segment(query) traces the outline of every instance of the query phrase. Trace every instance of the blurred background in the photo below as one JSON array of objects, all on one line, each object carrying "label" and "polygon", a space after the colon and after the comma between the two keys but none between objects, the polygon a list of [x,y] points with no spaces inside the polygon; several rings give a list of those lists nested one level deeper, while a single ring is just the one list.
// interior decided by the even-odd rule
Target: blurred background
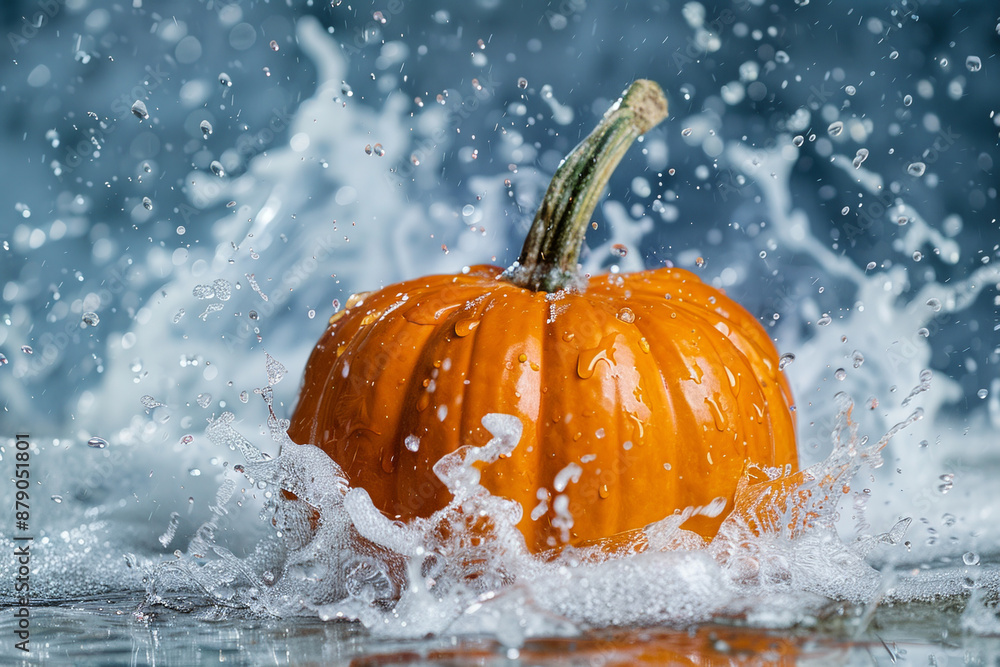
[{"label": "blurred background", "polygon": [[797,357],[787,368],[797,395],[802,461],[817,462],[830,452],[837,391],[851,394],[862,430],[875,440],[921,404],[925,417],[891,441],[883,468],[866,472],[843,509],[844,535],[886,531],[901,517],[914,517],[906,549],[885,558],[929,563],[967,551],[1000,552],[998,501],[990,481],[1000,469],[1000,399],[998,139],[998,9],[988,2],[670,2],[348,1],[288,2],[17,0],[0,5],[4,55],[0,69],[0,426],[6,466],[14,432],[32,434],[39,496],[36,525],[53,552],[40,575],[53,595],[137,585],[120,554],[169,555],[205,519],[221,477],[239,458],[205,439],[206,419],[232,410],[243,433],[267,450],[266,410],[254,390],[266,385],[265,351],[286,366],[289,376],[275,388],[275,412],[290,415],[305,359],[332,313],[354,292],[477,263],[511,264],[553,169],[633,78],[655,78],[668,93],[671,117],[628,154],[599,209],[583,260],[588,270],[634,270],[672,262],[723,288],[761,319],[781,351]]}]

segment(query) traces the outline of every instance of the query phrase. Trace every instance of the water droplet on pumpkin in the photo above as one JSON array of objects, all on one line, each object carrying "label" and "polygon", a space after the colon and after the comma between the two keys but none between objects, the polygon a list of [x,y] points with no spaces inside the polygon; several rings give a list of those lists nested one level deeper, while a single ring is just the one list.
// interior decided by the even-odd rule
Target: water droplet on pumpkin
[{"label": "water droplet on pumpkin", "polygon": [[93,437],[88,440],[87,445],[92,448],[103,449],[109,446],[109,442],[105,439],[100,437]]},{"label": "water droplet on pumpkin", "polygon": [[910,164],[907,168],[907,173],[913,176],[918,177],[922,176],[925,173],[926,167],[925,163],[921,162],[915,162]]},{"label": "water droplet on pumpkin", "polygon": [[719,431],[725,431],[728,425],[728,421],[723,410],[722,409],[719,404],[720,395],[716,392],[712,398],[707,397],[704,399],[712,415],[715,426]]},{"label": "water droplet on pumpkin", "polygon": [[607,499],[610,494],[609,490],[606,484],[602,484],[598,492],[600,499]]},{"label": "water droplet on pumpkin", "polygon": [[396,465],[393,449],[387,448],[383,451],[383,455],[381,458],[381,466],[383,471],[390,474],[394,472]]},{"label": "water droplet on pumpkin", "polygon": [[585,379],[591,378],[594,374],[597,364],[603,360],[611,365],[615,365],[614,354],[614,343],[619,333],[612,333],[607,335],[602,339],[597,347],[579,352],[578,358],[577,373],[580,378]]},{"label": "water droplet on pumpkin", "polygon": [[638,342],[640,349],[645,353],[650,353],[650,345],[645,337],[641,337]]},{"label": "water droplet on pumpkin", "polygon": [[616,317],[621,321],[625,323],[633,323],[635,319],[635,314],[631,309],[627,307],[623,307],[617,312]]},{"label": "water droplet on pumpkin", "polygon": [[466,318],[456,322],[454,326],[455,334],[460,337],[468,336],[473,330],[479,326],[480,322],[477,318]]},{"label": "water droplet on pumpkin", "polygon": [[414,435],[408,435],[404,440],[404,445],[406,449],[412,452],[417,452],[420,444],[420,438]]}]

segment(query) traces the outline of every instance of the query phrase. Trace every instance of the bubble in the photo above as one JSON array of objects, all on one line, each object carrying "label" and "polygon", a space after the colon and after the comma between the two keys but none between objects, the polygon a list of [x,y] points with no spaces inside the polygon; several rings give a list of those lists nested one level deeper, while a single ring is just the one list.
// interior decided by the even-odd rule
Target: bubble
[{"label": "bubble", "polygon": [[521,89],[526,89],[528,84],[527,78],[523,77],[519,77],[517,81],[517,87]]},{"label": "bubble", "polygon": [[977,56],[971,55],[966,58],[966,65],[967,69],[971,72],[976,72],[981,70],[982,66],[981,59]]},{"label": "bubble", "polygon": [[908,165],[907,169],[907,173],[913,176],[918,177],[922,176],[925,173],[926,167],[925,163],[921,162],[915,162]]},{"label": "bubble", "polygon": [[99,317],[96,313],[91,311],[83,312],[82,318],[82,322],[87,326],[96,327],[100,321]]},{"label": "bubble", "polygon": [[206,138],[213,133],[213,127],[208,120],[202,120],[199,126],[204,138]]},{"label": "bubble", "polygon": [[141,100],[137,100],[132,104],[131,110],[134,115],[141,120],[149,119],[149,114],[146,105]]},{"label": "bubble", "polygon": [[845,87],[845,93],[850,96],[852,96],[856,94],[856,89],[853,85],[849,85]]},{"label": "bubble", "polygon": [[912,255],[912,259],[915,261],[921,261],[922,257],[922,253],[919,251],[914,251]]},{"label": "bubble", "polygon": [[828,129],[828,133],[832,136],[839,136],[843,132],[844,126],[843,122],[839,121],[835,121],[829,125]]},{"label": "bubble", "polygon": [[99,449],[103,449],[109,446],[109,442],[105,439],[100,437],[95,437],[90,438],[86,444],[90,447]]},{"label": "bubble", "polygon": [[782,64],[786,64],[791,61],[789,56],[786,52],[782,50],[778,50],[775,54],[774,59],[777,63]]},{"label": "bubble", "polygon": [[316,313],[315,309],[309,309],[307,312],[307,317],[310,319],[314,319],[316,314]]}]

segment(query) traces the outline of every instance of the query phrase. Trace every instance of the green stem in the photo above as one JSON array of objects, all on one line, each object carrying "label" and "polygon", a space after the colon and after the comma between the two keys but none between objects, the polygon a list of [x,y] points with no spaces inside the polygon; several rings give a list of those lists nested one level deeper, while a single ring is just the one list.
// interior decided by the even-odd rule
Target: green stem
[{"label": "green stem", "polygon": [[634,140],[667,117],[667,102],[660,86],[651,80],[636,80],[605,115],[601,122],[564,160],[557,170],[537,212],[517,263],[504,273],[505,279],[518,286],[536,291],[554,292],[564,288],[574,280],[577,274],[577,263],[585,232],[597,203],[613,172]]}]

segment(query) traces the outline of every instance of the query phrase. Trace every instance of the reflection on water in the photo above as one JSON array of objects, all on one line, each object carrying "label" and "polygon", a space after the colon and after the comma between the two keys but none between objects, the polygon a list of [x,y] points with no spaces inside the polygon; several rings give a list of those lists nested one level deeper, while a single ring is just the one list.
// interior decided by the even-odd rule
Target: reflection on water
[{"label": "reflection on water", "polygon": [[[429,7],[324,3],[292,8],[265,3],[194,2],[165,11],[138,0],[123,8],[89,0],[5,3],[1,16],[12,54],[4,62],[0,211],[0,456],[10,466],[14,432],[31,432],[35,600],[92,600],[33,610],[33,659],[75,663],[77,642],[122,663],[267,662],[458,663],[472,650],[482,660],[561,664],[570,645],[583,660],[638,661],[615,642],[640,638],[653,657],[696,654],[723,662],[755,649],[786,657],[864,661],[996,659],[998,581],[997,428],[1000,424],[997,333],[997,246],[995,68],[996,18],[983,7],[851,7],[629,3],[627,7],[570,1],[536,8],[489,0]],[[701,626],[690,634],[661,629],[598,631],[602,603],[582,615],[584,569],[525,566],[524,586],[478,615],[464,613],[485,590],[467,589],[428,617],[433,627],[499,636],[454,647],[446,637],[408,644],[398,618],[371,601],[346,609],[326,599],[296,611],[360,617],[383,631],[309,617],[249,622],[207,605],[229,596],[245,608],[253,586],[274,583],[295,547],[270,524],[277,501],[243,474],[276,455],[281,437],[260,398],[270,398],[278,418],[290,414],[304,360],[328,318],[351,294],[405,278],[484,262],[509,265],[550,173],[613,95],[638,75],[660,80],[669,93],[673,117],[626,160],[588,238],[585,268],[632,270],[669,260],[723,289],[763,319],[785,357],[798,405],[800,450],[805,465],[826,461],[844,427],[835,396],[851,395],[859,450],[923,410],[840,489],[817,544],[777,538],[701,571],[710,583],[747,581],[752,593],[686,616],[644,588],[642,575],[690,572],[668,558],[627,559],[598,578],[632,585],[636,610],[619,618],[649,622],[714,620],[803,629],[776,633]],[[155,605],[135,616],[154,567],[168,561],[181,575]],[[211,548],[196,597],[180,590],[186,564],[201,547]],[[228,412],[241,439],[213,443],[205,428]],[[402,535],[370,517],[364,539],[381,547]],[[11,599],[14,563],[0,557],[0,601]],[[488,620],[490,608],[531,617],[532,626]],[[354,571],[362,594],[383,580],[362,566]],[[356,492],[345,510],[356,525],[366,508]],[[279,384],[265,350],[293,376]],[[533,640],[539,634],[585,635],[580,639]],[[286,506],[284,528],[304,518]],[[846,553],[842,571],[822,562]],[[14,487],[4,482],[0,494],[5,507]],[[8,522],[0,541],[12,548]]]}]

